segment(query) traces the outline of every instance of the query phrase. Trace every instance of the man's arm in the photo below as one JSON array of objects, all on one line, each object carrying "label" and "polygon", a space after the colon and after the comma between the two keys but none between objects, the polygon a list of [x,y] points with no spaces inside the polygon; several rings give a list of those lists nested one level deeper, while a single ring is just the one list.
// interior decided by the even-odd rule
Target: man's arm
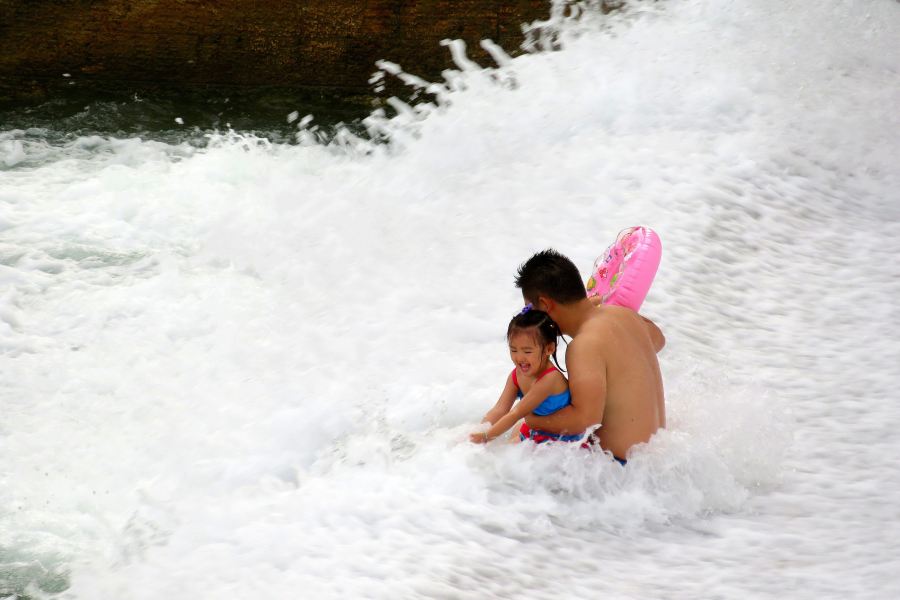
[{"label": "man's arm", "polygon": [[602,423],[606,397],[606,364],[597,341],[590,339],[577,339],[569,344],[566,356],[566,363],[569,373],[569,386],[572,404],[550,415],[542,416],[531,414],[526,417],[526,424],[533,429],[559,434],[565,431],[570,435],[584,432],[589,426]]},{"label": "man's arm", "polygon": [[645,317],[639,315],[644,321],[652,342],[655,352],[658,353],[664,348],[666,342],[665,337],[657,325]]}]

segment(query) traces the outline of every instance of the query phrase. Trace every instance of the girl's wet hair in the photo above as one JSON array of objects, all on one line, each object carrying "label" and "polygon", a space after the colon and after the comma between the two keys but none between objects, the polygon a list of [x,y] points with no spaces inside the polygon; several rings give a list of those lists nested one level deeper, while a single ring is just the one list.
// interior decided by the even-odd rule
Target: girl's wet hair
[{"label": "girl's wet hair", "polygon": [[558,326],[545,311],[529,309],[514,316],[508,325],[507,338],[508,343],[517,333],[525,333],[532,336],[541,348],[542,352],[549,344],[553,343],[555,347],[551,357],[554,364],[562,371],[556,356],[556,351],[558,347],[558,339],[561,334]]}]

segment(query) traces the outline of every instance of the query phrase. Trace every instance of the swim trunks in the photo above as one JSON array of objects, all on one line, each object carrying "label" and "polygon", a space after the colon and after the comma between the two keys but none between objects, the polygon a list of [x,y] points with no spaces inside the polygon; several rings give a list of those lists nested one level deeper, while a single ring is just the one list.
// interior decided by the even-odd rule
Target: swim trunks
[{"label": "swim trunks", "polygon": [[[520,440],[524,440],[529,439],[538,444],[544,443],[550,441],[574,442],[582,440],[583,434],[564,436],[543,431],[537,430],[532,430],[527,424],[523,423],[520,429]],[[616,461],[623,466],[627,465],[627,461],[614,456],[613,457]],[[581,445],[582,448],[590,448],[590,444],[584,441]]]},{"label": "swim trunks", "polygon": [[[583,434],[561,436],[561,435],[538,430],[532,430],[527,424],[523,423],[520,429],[520,438],[522,441],[529,439],[539,444],[551,441],[573,442],[582,440]],[[588,448],[587,442],[584,442],[581,447]]]}]

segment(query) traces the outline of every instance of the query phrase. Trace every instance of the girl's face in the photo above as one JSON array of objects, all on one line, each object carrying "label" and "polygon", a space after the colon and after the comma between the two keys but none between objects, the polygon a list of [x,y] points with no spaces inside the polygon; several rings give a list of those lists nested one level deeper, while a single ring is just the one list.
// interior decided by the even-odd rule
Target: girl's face
[{"label": "girl's face", "polygon": [[518,332],[509,339],[509,348],[512,361],[523,375],[530,376],[537,376],[544,369],[553,351],[553,343],[542,349],[533,336],[525,332]]}]

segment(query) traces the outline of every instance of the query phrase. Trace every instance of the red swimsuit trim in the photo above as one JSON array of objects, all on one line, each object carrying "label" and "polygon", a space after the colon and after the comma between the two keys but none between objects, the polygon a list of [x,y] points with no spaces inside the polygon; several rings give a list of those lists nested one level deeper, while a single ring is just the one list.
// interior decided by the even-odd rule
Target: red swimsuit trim
[{"label": "red swimsuit trim", "polygon": [[[551,366],[540,374],[535,381],[536,382],[540,380],[544,376],[550,372],[558,370],[555,366]],[[513,381],[516,386],[519,387],[517,380],[516,369],[514,368],[512,375]]]}]

